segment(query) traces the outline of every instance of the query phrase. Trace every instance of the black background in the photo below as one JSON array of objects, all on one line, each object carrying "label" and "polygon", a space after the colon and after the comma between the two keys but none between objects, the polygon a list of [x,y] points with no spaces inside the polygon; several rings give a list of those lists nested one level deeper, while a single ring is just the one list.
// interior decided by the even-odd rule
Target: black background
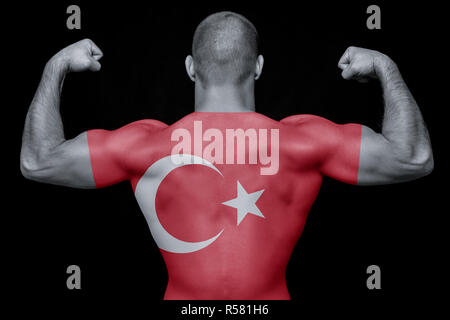
[{"label": "black background", "polygon": [[[138,2],[102,3],[60,1],[56,3],[14,4],[3,11],[5,100],[4,137],[8,143],[3,158],[6,164],[5,186],[12,182],[5,200],[4,223],[6,280],[12,281],[7,293],[22,305],[16,311],[37,311],[28,304],[34,302],[47,313],[62,305],[69,313],[93,307],[102,312],[132,303],[151,314],[162,309],[171,318],[184,319],[177,314],[182,304],[161,303],[167,280],[167,271],[127,182],[101,190],[79,190],[35,183],[24,179],[19,170],[20,145],[24,119],[46,61],[61,48],[86,37],[91,39],[103,50],[102,69],[99,73],[70,74],[65,81],[61,107],[67,139],[91,128],[114,129],[141,118],[154,118],[169,124],[193,111],[194,86],[185,74],[184,59],[189,54],[193,33],[198,23],[210,13],[227,9],[241,13],[254,23],[259,32],[265,63],[263,74],[256,87],[257,111],[278,120],[293,114],[304,113],[316,114],[339,123],[358,122],[379,130],[383,112],[380,88],[376,82],[364,84],[342,80],[336,63],[349,45],[375,49],[387,54],[396,62],[419,105],[429,129],[434,149],[435,169],[431,175],[417,181],[395,185],[371,187],[350,186],[326,179],[310,214],[303,234],[295,249],[287,271],[287,283],[293,301],[272,304],[272,318],[298,318],[306,307],[316,312],[330,311],[334,314],[367,316],[373,313],[414,312],[425,305],[425,299],[445,287],[443,259],[448,252],[442,245],[445,226],[441,221],[446,214],[444,176],[446,139],[446,72],[448,57],[444,47],[448,33],[444,28],[443,8],[433,4],[426,5],[377,3],[381,8],[381,30],[368,30],[366,9],[372,2],[305,5],[302,1],[293,6],[279,2],[234,5],[228,2],[191,3],[180,6],[174,3],[144,4]],[[72,264],[80,265],[82,272],[82,290],[66,289],[66,267]],[[368,290],[366,268],[373,263],[381,267],[381,290]],[[68,30],[66,9],[72,3],[81,7],[81,30]],[[433,311],[435,307],[427,304],[426,311]]]}]

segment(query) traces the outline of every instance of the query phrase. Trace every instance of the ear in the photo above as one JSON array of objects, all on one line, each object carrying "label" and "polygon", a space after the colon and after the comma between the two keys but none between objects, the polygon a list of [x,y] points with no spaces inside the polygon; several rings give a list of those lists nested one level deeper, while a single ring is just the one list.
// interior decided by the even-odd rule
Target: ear
[{"label": "ear", "polygon": [[186,71],[190,79],[195,82],[195,72],[194,63],[193,59],[191,55],[188,55],[185,60],[185,63]]},{"label": "ear", "polygon": [[255,80],[258,80],[261,75],[264,63],[264,59],[262,55],[259,55],[256,62],[255,73]]}]

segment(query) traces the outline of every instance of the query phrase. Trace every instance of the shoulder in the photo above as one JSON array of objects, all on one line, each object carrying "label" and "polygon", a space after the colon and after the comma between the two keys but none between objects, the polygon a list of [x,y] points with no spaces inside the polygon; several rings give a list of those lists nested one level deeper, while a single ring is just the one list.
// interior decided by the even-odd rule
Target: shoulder
[{"label": "shoulder", "polygon": [[87,131],[87,134],[89,145],[102,145],[113,149],[122,148],[128,146],[134,142],[147,138],[151,135],[164,129],[168,126],[159,120],[145,119],[132,122],[114,130],[95,129]]},{"label": "shoulder", "polygon": [[288,126],[300,128],[306,131],[316,131],[323,134],[337,132],[342,130],[346,131],[354,129],[358,130],[361,126],[360,124],[352,123],[339,124],[325,118],[319,116],[308,114],[302,114],[300,115],[296,115],[290,116],[280,120],[280,123],[284,124]]},{"label": "shoulder", "polygon": [[325,118],[319,116],[307,114],[300,115],[296,115],[290,116],[281,120],[282,121],[279,122],[293,129],[291,131],[301,135],[306,138],[313,140],[320,140],[325,139],[329,141],[331,140],[339,134],[339,125]]},{"label": "shoulder", "polygon": [[280,123],[290,126],[298,127],[300,125],[308,127],[322,127],[333,126],[337,125],[333,122],[325,118],[316,115],[308,114],[300,114],[298,115],[293,115],[280,120]]},{"label": "shoulder", "polygon": [[113,136],[123,136],[133,138],[131,137],[136,137],[142,135],[147,135],[164,129],[168,126],[166,124],[160,121],[151,119],[144,119],[142,120],[135,121],[121,127],[117,129],[108,131]]},{"label": "shoulder", "polygon": [[167,127],[168,127],[168,125],[160,121],[151,119],[143,119],[141,120],[135,121],[124,126],[116,130],[117,131],[135,131],[152,132],[161,130]]},{"label": "shoulder", "polygon": [[308,114],[302,115],[294,115],[281,120],[280,122],[291,128],[293,133],[298,137],[300,136],[312,143],[318,146],[323,147],[338,146],[343,143],[347,143],[353,140],[359,141],[361,133],[361,125],[353,123],[339,124],[322,117]]}]

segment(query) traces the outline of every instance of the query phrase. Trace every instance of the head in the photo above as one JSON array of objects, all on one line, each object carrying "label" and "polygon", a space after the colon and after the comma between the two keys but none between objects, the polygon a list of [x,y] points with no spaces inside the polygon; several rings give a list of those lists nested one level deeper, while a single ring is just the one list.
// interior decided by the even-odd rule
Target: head
[{"label": "head", "polygon": [[232,12],[225,11],[212,14],[203,20],[196,29],[193,40],[192,47],[192,56],[186,57],[186,69],[188,74],[191,79],[205,88],[213,86],[240,86],[249,81],[252,82],[260,77],[263,65],[263,57],[258,54],[258,34],[253,24],[243,16]]}]

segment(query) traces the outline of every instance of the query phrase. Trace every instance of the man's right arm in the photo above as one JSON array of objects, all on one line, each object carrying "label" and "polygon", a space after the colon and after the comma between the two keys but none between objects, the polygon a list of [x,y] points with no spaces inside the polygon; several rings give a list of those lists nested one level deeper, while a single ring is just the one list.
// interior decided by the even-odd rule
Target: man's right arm
[{"label": "man's right arm", "polygon": [[39,85],[28,111],[26,118],[22,141],[20,160],[20,166],[22,174],[29,179],[41,182],[80,188],[94,188],[95,184],[91,165],[86,131],[71,140],[65,140],[62,120],[60,114],[60,95],[65,75],[69,72],[78,72],[88,70],[97,71],[101,68],[98,60],[102,57],[102,52],[91,40],[85,39],[65,48],[52,57],[46,65]]},{"label": "man's right arm", "polygon": [[396,64],[387,56],[377,51],[354,47],[349,47],[340,60],[338,65],[342,70],[343,79],[354,79],[365,83],[370,78],[375,78],[380,81],[384,98],[384,114],[382,130],[378,133],[367,127],[362,125],[358,180],[359,185],[387,184],[413,180],[429,174],[433,169],[433,155],[429,135],[421,113],[417,104],[402,77]]},{"label": "man's right arm", "polygon": [[382,131],[378,133],[366,126],[357,124],[350,124],[340,125],[319,117],[310,115],[294,116],[282,121],[289,123],[303,123],[303,128],[313,139],[317,153],[318,169],[324,175],[343,182],[361,185],[374,185],[398,183],[420,178],[430,173],[434,166],[432,148],[428,132],[418,106],[411,93],[403,80],[395,63],[387,56],[377,51],[349,46],[340,60],[338,65],[342,70],[343,79],[353,79],[366,83],[370,77],[380,81],[385,103]]}]

